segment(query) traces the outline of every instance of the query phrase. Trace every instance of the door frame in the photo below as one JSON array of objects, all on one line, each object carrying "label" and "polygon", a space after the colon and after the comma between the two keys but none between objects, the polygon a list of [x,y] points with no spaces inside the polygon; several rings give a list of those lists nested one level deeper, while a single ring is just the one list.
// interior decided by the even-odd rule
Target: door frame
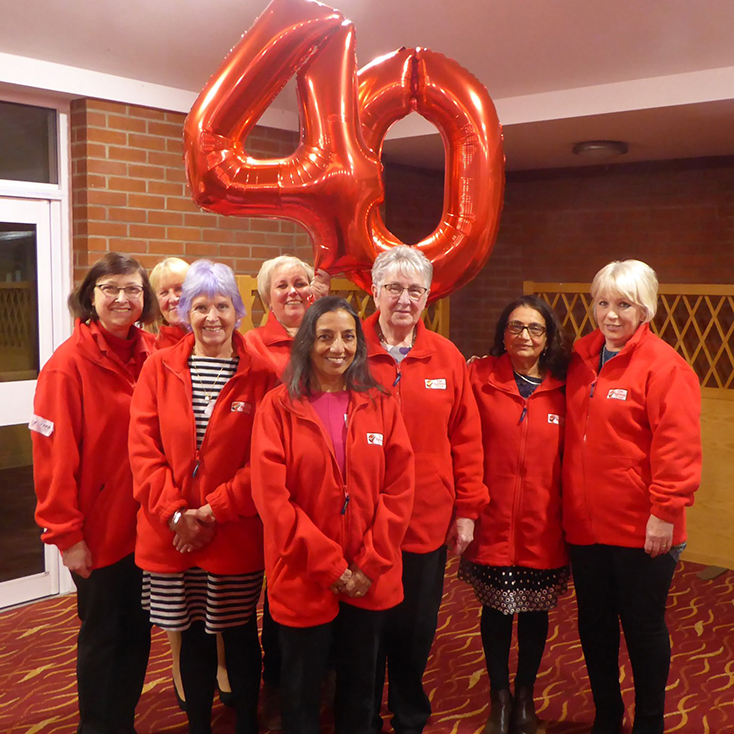
[{"label": "door frame", "polygon": [[[71,335],[73,322],[65,306],[73,284],[70,182],[70,150],[69,105],[67,100],[20,90],[13,92],[1,89],[0,100],[55,109],[56,117],[58,184],[46,184],[0,179],[0,200],[20,203],[29,202],[28,208],[39,202],[46,207],[45,226],[47,233],[47,243],[41,243],[40,232],[37,240],[38,294],[39,321],[46,324],[39,331],[39,367],[41,368],[57,347]],[[45,572],[0,583],[0,608],[27,602],[45,596],[73,591],[75,587],[68,571],[61,562],[60,554],[55,546],[44,547]],[[21,388],[25,400],[32,402],[35,380],[3,384]],[[30,419],[31,409],[25,421]]]}]

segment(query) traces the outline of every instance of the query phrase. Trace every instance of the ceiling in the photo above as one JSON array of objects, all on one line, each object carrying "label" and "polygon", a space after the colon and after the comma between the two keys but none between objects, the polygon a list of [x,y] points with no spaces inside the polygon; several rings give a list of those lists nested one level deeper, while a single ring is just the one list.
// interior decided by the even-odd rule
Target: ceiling
[{"label": "ceiling", "polygon": [[[629,153],[614,161],[625,162],[734,154],[734,2],[728,0],[406,0],[335,0],[332,4],[356,25],[359,66],[401,46],[425,46],[455,59],[485,84],[497,107],[503,125],[508,169],[517,170],[599,164],[570,154],[573,143],[590,138],[628,141]],[[35,59],[61,66],[46,67],[49,89],[64,90],[63,84],[64,66],[196,94],[224,57],[266,6],[265,0],[73,0],[0,0],[0,84],[24,85],[20,69]],[[434,127],[413,115],[398,124],[384,147],[385,156],[416,165],[441,167],[444,150]],[[295,101],[289,87],[273,104],[294,115]]]}]

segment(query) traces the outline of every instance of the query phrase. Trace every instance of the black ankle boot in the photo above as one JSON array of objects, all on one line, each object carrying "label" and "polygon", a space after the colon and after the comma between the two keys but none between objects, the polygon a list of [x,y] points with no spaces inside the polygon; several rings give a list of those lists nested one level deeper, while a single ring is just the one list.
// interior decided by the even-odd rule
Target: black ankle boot
[{"label": "black ankle boot", "polygon": [[515,691],[515,697],[511,715],[510,728],[510,734],[537,734],[538,726],[538,719],[535,712],[534,700],[532,687],[518,687]]},{"label": "black ankle boot", "polygon": [[498,691],[491,691],[490,696],[491,705],[489,717],[482,734],[509,734],[510,728],[510,719],[512,711],[512,697],[509,689],[503,689]]}]

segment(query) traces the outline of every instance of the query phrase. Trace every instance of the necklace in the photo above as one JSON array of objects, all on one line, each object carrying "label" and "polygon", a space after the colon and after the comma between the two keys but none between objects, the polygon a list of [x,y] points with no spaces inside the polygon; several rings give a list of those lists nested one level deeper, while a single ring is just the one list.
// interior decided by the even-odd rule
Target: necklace
[{"label": "necklace", "polygon": [[533,377],[524,375],[520,373],[513,369],[515,376],[519,377],[526,382],[534,385],[538,385],[542,383],[543,377]]},{"label": "necklace", "polygon": [[[205,395],[206,403],[204,410],[204,414],[206,418],[210,418],[212,414],[216,401],[216,397],[213,401],[212,396],[208,391],[206,386],[192,361],[191,368],[196,376],[198,382]],[[225,368],[229,365],[225,362],[214,380],[214,385],[215,387]]]}]

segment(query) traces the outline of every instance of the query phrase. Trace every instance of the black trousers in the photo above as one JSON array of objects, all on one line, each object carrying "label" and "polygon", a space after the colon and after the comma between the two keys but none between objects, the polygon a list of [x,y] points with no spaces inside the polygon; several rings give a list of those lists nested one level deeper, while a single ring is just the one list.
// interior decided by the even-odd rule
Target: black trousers
[{"label": "black trousers", "polygon": [[77,734],[131,734],[134,730],[135,709],[143,687],[150,648],[150,625],[147,614],[141,606],[142,571],[136,567],[132,554],[109,566],[93,570],[87,580],[76,574],[71,574],[77,589],[77,610],[81,624],[77,645],[77,678],[80,719]]},{"label": "black trousers", "polygon": [[279,688],[282,665],[282,659],[279,636],[279,625],[272,617],[270,613],[269,602],[266,588],[263,610],[262,627],[263,675],[263,682],[272,688]]},{"label": "black trousers", "polygon": [[[512,639],[513,620],[515,615],[503,613],[491,607],[483,606],[481,620],[481,636],[490,683],[491,691],[509,690],[509,657]],[[548,612],[542,611],[517,613],[518,623],[518,665],[515,680],[515,691],[519,688],[533,688],[546,644],[549,624]]]},{"label": "black trousers", "polygon": [[431,713],[430,701],[424,690],[422,681],[436,630],[443,589],[447,549],[443,546],[435,551],[425,554],[402,552],[404,601],[387,611],[377,670],[372,731],[380,733],[382,725],[380,714],[386,667],[388,675],[388,707],[393,713],[392,725],[397,734],[417,734],[423,730]]},{"label": "black trousers", "polygon": [[336,734],[368,734],[373,713],[373,695],[375,684],[375,671],[380,635],[386,612],[365,610],[341,601],[338,615],[331,623],[301,629],[279,624],[282,657],[281,696],[283,734],[319,734],[320,702],[321,685],[333,646],[336,674],[336,692],[334,712]]},{"label": "black trousers", "polygon": [[[186,630],[182,632],[180,662],[181,675],[187,706],[187,714],[189,722],[189,734],[210,734],[212,706],[216,682],[217,658],[216,635],[205,632],[204,621],[196,621]],[[236,717],[236,734],[258,734],[257,714],[261,669],[261,654],[257,631],[257,618],[254,614],[247,624],[223,630],[222,637],[224,642],[227,671],[235,703]]]},{"label": "black trousers", "polygon": [[598,544],[586,546],[570,546],[570,553],[577,599],[579,632],[596,708],[596,726],[599,731],[616,731],[623,718],[624,709],[619,680],[620,621],[625,636],[635,684],[635,709],[634,734],[662,734],[664,730],[665,689],[670,667],[670,643],[665,617],[666,602],[676,563],[675,558],[669,553],[653,558],[641,548],[628,548]]}]

